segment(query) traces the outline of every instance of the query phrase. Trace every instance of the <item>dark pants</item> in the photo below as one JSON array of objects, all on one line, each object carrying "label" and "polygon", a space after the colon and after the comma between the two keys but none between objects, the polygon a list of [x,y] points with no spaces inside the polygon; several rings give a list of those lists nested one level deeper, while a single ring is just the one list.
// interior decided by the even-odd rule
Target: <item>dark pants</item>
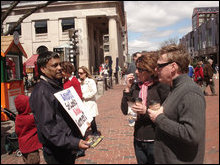
[{"label": "dark pants", "polygon": [[95,117],[93,117],[93,119],[91,123],[91,127],[93,135],[95,133],[98,133],[97,127],[95,119]]},{"label": "dark pants", "polygon": [[66,153],[63,155],[57,156],[50,154],[49,154],[44,151],[43,152],[44,158],[47,164],[75,164],[76,155],[70,154],[72,153]]},{"label": "dark pants", "polygon": [[134,139],[134,145],[135,153],[138,164],[154,164],[154,157],[153,153],[154,142],[144,142],[138,141]]}]

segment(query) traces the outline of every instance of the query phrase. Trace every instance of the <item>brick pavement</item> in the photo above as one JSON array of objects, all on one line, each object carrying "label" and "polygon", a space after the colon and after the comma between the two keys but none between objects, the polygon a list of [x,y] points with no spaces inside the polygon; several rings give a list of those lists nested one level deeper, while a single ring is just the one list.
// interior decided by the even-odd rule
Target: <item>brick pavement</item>
[{"label": "brick pavement", "polygon": [[[103,141],[95,148],[86,150],[86,156],[78,158],[76,161],[76,164],[137,164],[136,160],[133,147],[133,127],[129,127],[128,124],[127,117],[122,114],[120,108],[120,103],[122,95],[123,85],[116,85],[113,89],[106,91],[104,95],[100,97],[97,101],[99,110],[99,116],[96,117],[96,121],[98,128],[102,133],[104,137]],[[206,112],[206,141],[205,164],[219,164],[219,96],[206,96],[207,105]],[[23,164],[21,157],[16,157],[13,153],[12,155],[2,154],[1,157],[1,164]],[[216,91],[219,92],[219,80],[216,80]],[[45,164],[42,155],[41,151],[41,164]],[[210,91],[207,87],[207,92],[211,93]]]},{"label": "brick pavement", "polygon": [[[206,142],[205,157],[204,164],[219,164],[219,80],[218,78],[216,81],[215,79],[216,88],[215,88],[218,95],[218,96],[206,96],[206,113]],[[210,95],[211,93],[209,86],[206,90]]]}]

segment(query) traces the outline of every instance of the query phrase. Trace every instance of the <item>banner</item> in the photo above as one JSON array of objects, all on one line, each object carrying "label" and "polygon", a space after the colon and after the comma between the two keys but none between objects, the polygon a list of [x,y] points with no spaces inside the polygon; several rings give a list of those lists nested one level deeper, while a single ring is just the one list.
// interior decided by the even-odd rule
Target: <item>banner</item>
[{"label": "banner", "polygon": [[54,94],[54,95],[58,100],[76,124],[81,132],[83,136],[84,136],[87,129],[93,119],[92,115],[90,113],[89,109],[84,105],[82,101],[73,87],[70,87]]}]

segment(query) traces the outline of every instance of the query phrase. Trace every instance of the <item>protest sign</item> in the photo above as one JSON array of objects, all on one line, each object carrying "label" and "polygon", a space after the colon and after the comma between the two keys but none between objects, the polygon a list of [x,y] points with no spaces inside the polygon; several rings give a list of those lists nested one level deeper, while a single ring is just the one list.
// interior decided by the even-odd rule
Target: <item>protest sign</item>
[{"label": "protest sign", "polygon": [[58,100],[70,116],[76,124],[81,132],[83,136],[84,136],[87,129],[93,119],[91,115],[90,114],[89,109],[84,105],[82,101],[73,87],[70,87],[54,94],[54,95]]}]

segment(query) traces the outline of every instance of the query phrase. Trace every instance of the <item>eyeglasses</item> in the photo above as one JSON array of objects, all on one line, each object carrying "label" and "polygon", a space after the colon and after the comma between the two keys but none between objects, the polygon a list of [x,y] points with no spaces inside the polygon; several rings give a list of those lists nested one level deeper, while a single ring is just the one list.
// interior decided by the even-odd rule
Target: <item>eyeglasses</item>
[{"label": "eyeglasses", "polygon": [[157,68],[162,68],[174,62],[175,61],[170,61],[170,62],[159,64],[157,64]]},{"label": "eyeglasses", "polygon": [[78,72],[79,75],[84,74],[84,72]]},{"label": "eyeglasses", "polygon": [[136,67],[136,68],[140,74],[141,73],[144,71],[149,71],[147,69]]}]

